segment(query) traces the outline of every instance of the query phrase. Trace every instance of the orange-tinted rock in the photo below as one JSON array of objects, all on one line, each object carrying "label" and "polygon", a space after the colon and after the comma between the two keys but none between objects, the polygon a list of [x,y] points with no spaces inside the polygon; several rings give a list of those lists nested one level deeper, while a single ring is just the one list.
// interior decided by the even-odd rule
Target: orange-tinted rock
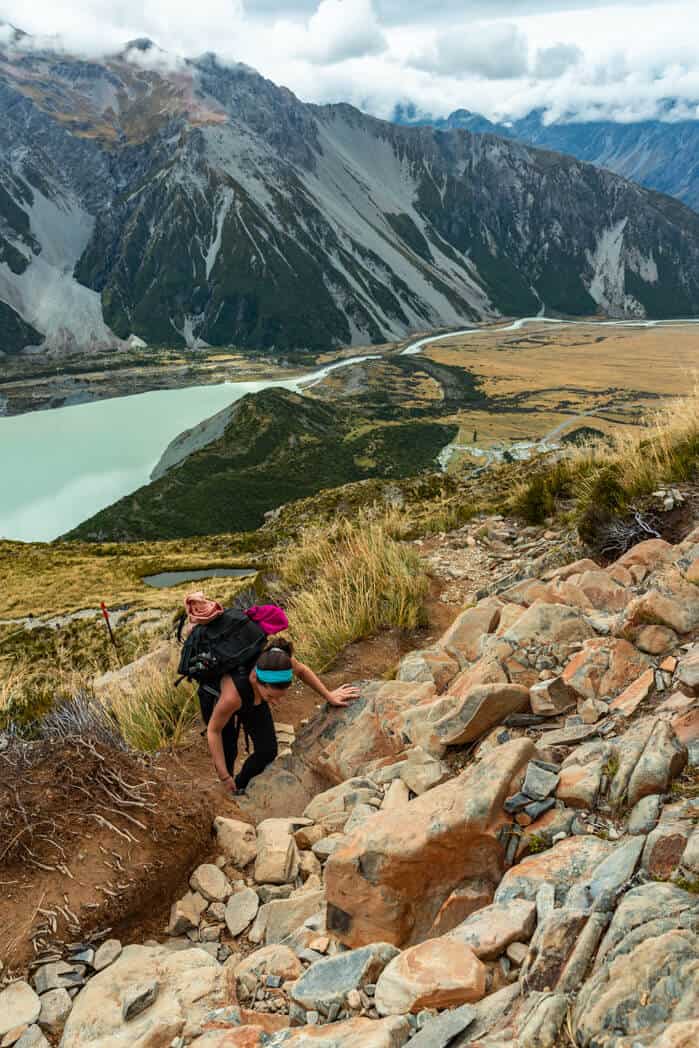
[{"label": "orange-tinted rock", "polygon": [[397,680],[412,683],[433,683],[438,693],[443,692],[459,670],[459,664],[454,658],[440,648],[434,648],[411,652],[402,659],[397,676]]},{"label": "orange-tinted rock", "polygon": [[635,639],[636,646],[642,651],[651,655],[659,655],[675,647],[678,642],[677,634],[672,630],[664,626],[651,625],[640,628]]},{"label": "orange-tinted rock", "polygon": [[472,662],[479,658],[479,646],[482,635],[491,633],[498,625],[501,603],[490,598],[482,601],[474,607],[463,611],[440,639],[439,646],[446,652],[455,656],[458,660]]},{"label": "orange-tinted rock", "polygon": [[436,938],[449,932],[460,924],[469,916],[492,902],[494,887],[491,883],[484,881],[479,883],[477,881],[467,887],[454,889],[442,905],[428,933],[430,938]]},{"label": "orange-tinted rock", "polygon": [[486,981],[486,969],[471,948],[449,937],[429,940],[406,950],[390,962],[379,977],[375,993],[375,1005],[380,1015],[416,1013],[426,1008],[441,1009],[478,1001],[485,995]]},{"label": "orange-tinted rock", "polygon": [[503,639],[516,646],[523,647],[531,644],[542,645],[560,645],[583,641],[593,636],[593,630],[587,623],[579,610],[568,606],[554,603],[534,603],[504,635]]},{"label": "orange-tinted rock", "polygon": [[507,657],[511,651],[510,646],[504,645],[501,653],[489,652],[471,666],[458,675],[451,683],[448,693],[457,698],[462,698],[474,688],[480,685],[491,684],[506,684],[510,682],[503,667],[500,655]]},{"label": "orange-tinted rock", "polygon": [[627,717],[631,716],[642,702],[647,698],[654,686],[654,673],[653,669],[648,669],[610,703],[610,709],[621,713]]},{"label": "orange-tinted rock", "polygon": [[632,565],[640,565],[649,570],[653,570],[660,565],[672,562],[674,554],[674,548],[668,543],[661,539],[650,539],[637,544],[618,559],[615,564],[630,569]]},{"label": "orange-tinted rock", "polygon": [[681,714],[672,719],[671,724],[676,736],[681,744],[688,746],[699,740],[699,708],[685,713]]},{"label": "orange-tinted rock", "polygon": [[448,938],[463,943],[471,948],[480,960],[492,960],[501,955],[509,944],[516,941],[529,941],[536,925],[536,904],[532,900],[514,899],[504,903],[495,903],[470,916],[449,934]]},{"label": "orange-tinted rock", "polygon": [[605,765],[612,753],[612,747],[608,742],[594,741],[580,745],[563,761],[556,795],[567,807],[593,810],[597,803]]},{"label": "orange-tinted rock", "polygon": [[501,876],[504,864],[503,846],[496,836],[498,828],[507,820],[501,807],[535,751],[530,739],[519,739],[506,743],[457,777],[410,802],[406,809],[380,813],[353,832],[345,845],[333,852],[325,868],[328,929],[347,945],[355,948],[378,940],[398,945],[424,940],[444,902],[455,889],[484,881],[495,886]]},{"label": "orange-tinted rock", "polygon": [[502,597],[510,602],[529,607],[537,601],[549,603],[554,601],[554,585],[535,579],[527,579],[512,586],[503,592]]},{"label": "orange-tinted rock", "polygon": [[600,570],[598,564],[589,558],[584,558],[560,567],[549,571],[543,576],[545,580],[558,579],[565,580],[575,575],[580,575],[585,572],[590,571],[596,571]]},{"label": "orange-tinted rock", "polygon": [[665,880],[669,878],[680,862],[693,828],[691,803],[680,802],[664,808],[658,825],[647,835],[642,858],[642,866],[650,876]]},{"label": "orange-tinted rock", "polygon": [[495,894],[495,902],[518,898],[534,900],[541,884],[547,882],[554,883],[558,895],[565,895],[572,885],[587,878],[613,849],[613,845],[594,836],[575,836],[561,841],[549,850],[528,856],[506,872]]},{"label": "orange-tinted rock", "polygon": [[563,681],[586,699],[596,699],[601,698],[607,701],[634,681],[649,665],[649,660],[637,651],[633,645],[625,640],[613,638],[595,638],[585,642],[582,649],[567,664],[562,675]]},{"label": "orange-tinted rock", "polygon": [[643,797],[653,793],[665,793],[674,779],[680,774],[686,765],[688,757],[687,749],[677,738],[671,726],[666,721],[656,721],[642,753],[633,770],[628,783],[627,794],[627,801],[630,806],[634,805]]},{"label": "orange-tinted rock", "polygon": [[247,1025],[235,1028],[211,1030],[196,1038],[191,1042],[192,1048],[261,1048],[267,1039],[265,1029],[259,1022],[254,1025]]},{"label": "orange-tinted rock", "polygon": [[441,699],[427,706],[413,710],[403,719],[403,731],[416,744],[421,746],[431,754],[442,755],[448,746],[461,745],[478,738],[492,727],[500,723],[509,715],[523,710],[529,706],[529,692],[527,688],[509,684],[490,684],[474,688],[462,698],[453,697],[451,691]]},{"label": "orange-tinted rock", "polygon": [[628,603],[632,595],[624,586],[617,583],[604,571],[600,569],[593,571],[587,571],[583,573],[577,583],[578,589],[582,591],[587,601],[588,606],[603,611],[616,612],[622,610]]},{"label": "orange-tinted rock", "polygon": [[532,711],[536,714],[547,716],[553,716],[575,709],[577,705],[578,692],[567,684],[563,677],[554,677],[548,680],[536,683],[530,688],[530,700]]},{"label": "orange-tinted rock", "polygon": [[635,582],[634,577],[628,569],[622,565],[618,564],[612,564],[607,570],[608,575],[616,582],[625,587],[629,588],[633,586]]},{"label": "orange-tinted rock", "polygon": [[303,753],[305,763],[331,780],[338,783],[363,773],[366,766],[370,761],[385,757],[397,756],[405,748],[400,729],[401,716],[406,710],[422,703],[430,703],[437,693],[433,683],[412,683],[394,680],[387,682],[374,682],[365,689],[361,698],[346,708],[328,707],[297,735],[296,744],[299,752]]},{"label": "orange-tinted rock", "polygon": [[624,612],[619,629],[622,636],[633,635],[637,627],[649,624],[665,626],[678,634],[686,634],[699,622],[699,606],[695,596],[693,601],[666,596],[658,590],[652,589],[631,601]]}]

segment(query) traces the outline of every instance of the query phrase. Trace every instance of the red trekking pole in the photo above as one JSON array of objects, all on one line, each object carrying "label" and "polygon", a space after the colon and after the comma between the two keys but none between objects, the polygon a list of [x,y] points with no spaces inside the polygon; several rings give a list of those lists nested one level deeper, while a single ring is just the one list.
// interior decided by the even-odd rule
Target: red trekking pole
[{"label": "red trekking pole", "polygon": [[110,639],[116,653],[118,661],[120,662],[118,649],[111,625],[109,616],[109,612],[106,606],[105,602],[100,602],[100,608],[107,627]]}]

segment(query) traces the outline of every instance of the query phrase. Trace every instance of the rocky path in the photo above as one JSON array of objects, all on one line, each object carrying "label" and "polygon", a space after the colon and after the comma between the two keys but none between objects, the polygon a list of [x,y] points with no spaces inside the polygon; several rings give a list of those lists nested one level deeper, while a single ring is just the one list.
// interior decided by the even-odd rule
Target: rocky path
[{"label": "rocky path", "polygon": [[186,1048],[399,1048],[562,1048],[690,1048],[699,1042],[699,527],[675,547],[659,539],[641,543],[605,569],[571,552],[561,567],[562,534],[518,531],[505,521],[493,518],[423,544],[422,552],[446,583],[442,598],[465,606],[433,646],[404,655],[394,678],[364,682],[361,699],[347,710],[323,710],[288,734],[286,752],[251,785],[240,805],[244,819],[216,818],[213,860],[192,870],[188,892],[173,902],[167,929],[141,945],[75,943],[74,952],[0,991],[0,1045],[60,1045],[64,1048]]}]

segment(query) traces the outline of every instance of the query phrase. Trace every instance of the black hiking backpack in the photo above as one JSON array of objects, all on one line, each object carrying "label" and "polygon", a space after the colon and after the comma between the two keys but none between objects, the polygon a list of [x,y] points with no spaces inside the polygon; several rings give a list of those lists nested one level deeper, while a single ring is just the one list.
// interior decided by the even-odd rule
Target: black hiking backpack
[{"label": "black hiking backpack", "polygon": [[[228,609],[209,623],[196,625],[186,639],[182,647],[178,669],[179,676],[176,685],[185,679],[202,684],[217,685],[224,674],[234,672],[237,668],[249,666],[264,649],[267,639],[266,632],[243,611],[236,607]],[[180,639],[183,622],[177,634]]]}]

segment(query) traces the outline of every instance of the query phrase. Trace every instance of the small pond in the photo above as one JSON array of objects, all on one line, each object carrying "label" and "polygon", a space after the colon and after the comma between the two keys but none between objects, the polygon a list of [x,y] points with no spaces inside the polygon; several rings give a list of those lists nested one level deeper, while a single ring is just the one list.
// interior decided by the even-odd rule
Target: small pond
[{"label": "small pond", "polygon": [[237,577],[254,576],[258,570],[251,568],[209,568],[207,569],[195,569],[176,571],[168,571],[153,575],[143,576],[142,581],[147,585],[158,588],[164,588],[202,579],[216,577]]}]

